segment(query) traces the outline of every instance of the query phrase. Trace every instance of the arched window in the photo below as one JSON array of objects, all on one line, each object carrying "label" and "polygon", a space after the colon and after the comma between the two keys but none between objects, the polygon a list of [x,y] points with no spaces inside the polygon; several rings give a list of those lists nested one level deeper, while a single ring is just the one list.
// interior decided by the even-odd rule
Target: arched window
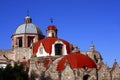
[{"label": "arched window", "polygon": [[89,76],[88,74],[87,74],[83,76],[83,80],[88,80]]},{"label": "arched window", "polygon": [[30,47],[33,42],[34,37],[30,36],[28,36],[28,47]]},{"label": "arched window", "polygon": [[58,43],[56,44],[55,45],[55,55],[62,55],[62,49],[63,45],[59,43]]},{"label": "arched window", "polygon": [[52,37],[55,37],[55,35],[52,31]]},{"label": "arched window", "polygon": [[18,46],[21,47],[22,47],[22,37],[19,37],[18,40]]}]

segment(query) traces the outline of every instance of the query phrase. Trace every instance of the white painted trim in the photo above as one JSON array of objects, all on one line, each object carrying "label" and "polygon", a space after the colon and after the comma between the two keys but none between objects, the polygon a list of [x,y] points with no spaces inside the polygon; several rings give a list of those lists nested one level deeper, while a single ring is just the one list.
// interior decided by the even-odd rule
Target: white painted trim
[{"label": "white painted trim", "polygon": [[36,54],[37,57],[48,56],[49,56],[49,53],[46,52],[42,43],[41,43],[38,49],[38,52]]},{"label": "white painted trim", "polygon": [[60,40],[57,40],[57,42],[56,40],[54,44],[52,44],[52,49],[51,56],[55,56],[55,44],[59,43],[63,45],[62,51],[62,55],[67,55],[66,45]]}]

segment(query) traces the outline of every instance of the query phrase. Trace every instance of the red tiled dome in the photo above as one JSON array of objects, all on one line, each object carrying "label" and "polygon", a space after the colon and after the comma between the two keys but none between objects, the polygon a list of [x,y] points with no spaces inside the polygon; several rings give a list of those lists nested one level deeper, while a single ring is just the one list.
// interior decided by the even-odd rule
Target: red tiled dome
[{"label": "red tiled dome", "polygon": [[49,25],[47,28],[47,30],[57,30],[56,26],[52,25]]},{"label": "red tiled dome", "polygon": [[[36,43],[35,44],[33,48],[33,54],[36,54],[41,43],[43,44],[44,48],[47,53],[51,54],[52,50],[52,44],[56,43],[54,42],[58,40],[58,38],[56,37],[48,37],[46,38],[41,40]],[[67,53],[70,53],[70,43],[67,42],[67,41],[60,39],[59,40],[61,41],[66,45]]]},{"label": "red tiled dome", "polygon": [[61,71],[66,67],[64,66],[67,60],[68,64],[69,63],[71,68],[83,68],[85,66],[89,68],[96,68],[96,65],[94,61],[90,58],[88,56],[84,55],[79,52],[74,52],[76,53],[72,53],[70,54],[65,56],[58,62],[57,71]]}]

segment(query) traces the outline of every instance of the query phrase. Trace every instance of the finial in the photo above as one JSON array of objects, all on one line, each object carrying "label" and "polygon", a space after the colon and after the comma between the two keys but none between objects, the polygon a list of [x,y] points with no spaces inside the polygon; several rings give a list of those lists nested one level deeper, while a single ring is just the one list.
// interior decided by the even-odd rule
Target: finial
[{"label": "finial", "polygon": [[29,15],[29,10],[27,10],[27,16],[25,18],[24,22],[27,23],[32,23],[32,20]]},{"label": "finial", "polygon": [[89,45],[94,47],[94,45],[93,41],[91,41],[91,45]]},{"label": "finial", "polygon": [[93,42],[94,41],[91,41],[90,50],[92,52],[94,52],[95,48]]},{"label": "finial", "polygon": [[27,10],[27,16],[29,16],[29,10]]},{"label": "finial", "polygon": [[53,23],[53,18],[51,16],[50,21],[52,25]]}]

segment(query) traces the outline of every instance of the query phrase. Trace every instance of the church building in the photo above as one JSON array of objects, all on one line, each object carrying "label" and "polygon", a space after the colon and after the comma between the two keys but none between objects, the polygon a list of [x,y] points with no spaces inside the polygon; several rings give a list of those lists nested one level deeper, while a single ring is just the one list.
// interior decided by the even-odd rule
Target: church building
[{"label": "church building", "polygon": [[69,42],[65,40],[60,38],[57,34],[58,34],[58,28],[52,23],[46,27],[46,35],[44,35],[41,29],[37,25],[32,23],[32,19],[30,16],[26,16],[24,20],[24,23],[16,27],[16,29],[11,37],[12,45],[11,43],[12,47],[11,50],[0,50],[0,67],[6,67],[7,64],[12,64],[10,65],[14,66],[14,63],[21,64],[23,64],[28,72],[28,74],[30,78],[34,78],[36,80],[120,80],[120,68],[116,60],[114,62],[113,67],[110,67],[106,64],[104,64],[103,59],[103,58],[100,53],[100,52],[95,49],[95,45],[94,44],[88,45],[91,48],[87,51],[83,52],[79,50],[78,46],[74,45]]}]

